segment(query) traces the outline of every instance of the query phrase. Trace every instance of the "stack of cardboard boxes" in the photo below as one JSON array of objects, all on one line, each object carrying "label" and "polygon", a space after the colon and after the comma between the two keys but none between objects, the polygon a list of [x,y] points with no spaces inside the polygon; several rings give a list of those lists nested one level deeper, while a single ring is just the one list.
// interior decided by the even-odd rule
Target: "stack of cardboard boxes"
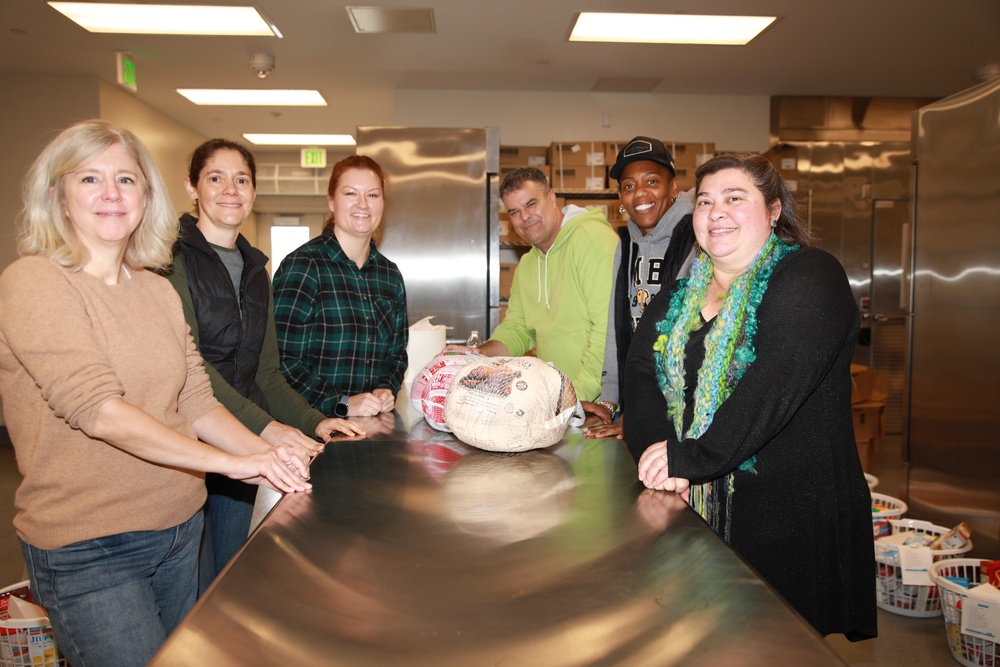
[{"label": "stack of cardboard boxes", "polygon": [[552,142],[548,151],[548,159],[551,170],[551,181],[554,189],[561,192],[574,190],[599,191],[607,189],[607,177],[606,146],[605,142],[596,141],[576,142]]},{"label": "stack of cardboard boxes", "polygon": [[872,469],[877,451],[877,442],[885,433],[885,413],[888,396],[888,377],[862,365],[851,364],[852,382],[852,410],[855,438],[863,466],[868,470]]}]

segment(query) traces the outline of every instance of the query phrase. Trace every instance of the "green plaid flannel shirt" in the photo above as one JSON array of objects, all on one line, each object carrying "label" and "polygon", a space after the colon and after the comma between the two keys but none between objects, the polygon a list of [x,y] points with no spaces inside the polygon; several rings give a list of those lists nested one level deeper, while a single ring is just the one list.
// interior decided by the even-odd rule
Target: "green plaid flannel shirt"
[{"label": "green plaid flannel shirt", "polygon": [[361,268],[345,254],[333,233],[327,233],[311,240],[285,257],[275,273],[273,283],[275,320],[282,371],[290,384],[315,408],[327,415],[333,415],[335,406],[342,395],[351,395],[388,387],[395,394],[399,391],[407,364],[406,349],[408,338],[405,286],[399,269],[371,244],[369,258]]}]

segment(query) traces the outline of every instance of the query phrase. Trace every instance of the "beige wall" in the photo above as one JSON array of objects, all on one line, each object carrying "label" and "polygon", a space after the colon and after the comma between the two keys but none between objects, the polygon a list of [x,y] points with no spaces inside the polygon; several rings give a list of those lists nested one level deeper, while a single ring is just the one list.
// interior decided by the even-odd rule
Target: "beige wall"
[{"label": "beige wall", "polygon": [[17,258],[16,246],[17,227],[16,220],[21,208],[21,186],[26,172],[47,142],[63,129],[77,121],[99,116],[98,76],[55,76],[12,74],[0,74],[0,117],[3,121],[0,125],[0,240],[0,271]]},{"label": "beige wall", "polygon": [[[728,96],[598,93],[471,91],[433,91],[399,90],[395,97],[394,124],[421,127],[473,127],[490,126],[499,128],[501,143],[513,145],[547,145],[553,141],[622,141],[637,135],[646,135],[682,142],[714,142],[718,150],[742,150],[763,152],[769,148],[770,98],[766,96]],[[605,113],[609,118],[611,127],[603,127]]]},{"label": "beige wall", "polygon": [[139,137],[150,151],[166,183],[171,200],[178,213],[190,210],[193,203],[185,191],[184,184],[189,158],[193,150],[207,138],[197,133],[141,101],[132,94],[114,84],[101,80],[99,84],[100,104],[99,116],[117,126],[129,129]]}]

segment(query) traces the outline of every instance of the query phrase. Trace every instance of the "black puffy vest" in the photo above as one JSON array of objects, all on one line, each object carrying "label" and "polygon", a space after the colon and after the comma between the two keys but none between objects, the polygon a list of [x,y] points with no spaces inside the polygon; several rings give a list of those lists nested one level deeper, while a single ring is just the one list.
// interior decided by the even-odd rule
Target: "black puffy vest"
[{"label": "black puffy vest", "polygon": [[196,225],[197,220],[187,213],[180,220],[181,236],[175,247],[175,261],[183,261],[188,275],[191,294],[199,331],[199,347],[205,362],[212,365],[239,393],[266,411],[267,403],[255,379],[268,318],[269,296],[266,255],[255,248],[240,234],[237,240],[237,247],[243,256],[244,264],[239,297],[235,294],[229,271]]}]

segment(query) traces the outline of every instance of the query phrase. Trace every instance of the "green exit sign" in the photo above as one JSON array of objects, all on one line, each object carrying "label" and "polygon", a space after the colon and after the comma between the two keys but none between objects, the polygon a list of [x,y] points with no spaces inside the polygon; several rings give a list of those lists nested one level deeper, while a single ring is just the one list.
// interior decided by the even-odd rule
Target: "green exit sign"
[{"label": "green exit sign", "polygon": [[326,160],[326,150],[321,148],[302,148],[301,155],[300,166],[304,168],[325,168],[327,163]]},{"label": "green exit sign", "polygon": [[117,83],[133,93],[137,93],[137,78],[136,65],[130,53],[116,52]]}]

